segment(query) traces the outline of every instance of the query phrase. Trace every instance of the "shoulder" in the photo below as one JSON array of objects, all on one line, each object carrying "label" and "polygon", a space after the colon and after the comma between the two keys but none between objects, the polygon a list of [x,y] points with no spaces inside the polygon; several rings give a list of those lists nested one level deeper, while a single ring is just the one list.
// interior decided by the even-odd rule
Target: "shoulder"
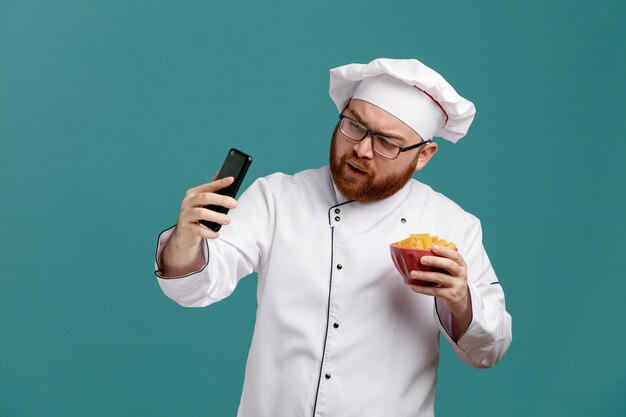
[{"label": "shoulder", "polygon": [[416,180],[410,180],[411,209],[417,218],[416,225],[416,230],[420,230],[420,233],[429,233],[441,236],[456,243],[458,247],[462,248],[466,251],[473,246],[475,242],[480,242],[482,238],[482,228],[480,220],[476,216],[462,208],[459,204],[427,185]]},{"label": "shoulder", "polygon": [[327,189],[332,186],[330,181],[330,173],[328,167],[324,167],[316,169],[309,169],[298,172],[294,174],[288,174],[280,172],[274,173],[258,179],[254,182],[260,182],[266,184],[273,189],[286,187],[289,188],[314,188]]},{"label": "shoulder", "polygon": [[479,220],[476,216],[462,208],[459,204],[438,191],[434,190],[432,187],[417,180],[411,179],[408,185],[410,188],[410,194],[414,196],[420,196],[416,200],[422,202],[425,210],[433,212],[440,216],[444,215],[449,217],[453,217],[459,220],[463,220],[469,223],[479,223]]},{"label": "shoulder", "polygon": [[289,174],[278,172],[259,178],[253,182],[250,188],[259,188],[274,195],[276,197],[283,195],[301,195],[309,197],[315,196],[319,197],[328,198],[332,197],[333,190],[329,168],[326,166],[321,168],[304,170],[293,174]]},{"label": "shoulder", "polygon": [[303,186],[310,185],[308,184],[325,183],[329,181],[329,171],[328,167],[322,167],[317,169],[309,169],[298,172],[294,174],[288,174],[280,172],[273,173],[259,179],[273,185],[278,184],[284,185],[291,184]]}]

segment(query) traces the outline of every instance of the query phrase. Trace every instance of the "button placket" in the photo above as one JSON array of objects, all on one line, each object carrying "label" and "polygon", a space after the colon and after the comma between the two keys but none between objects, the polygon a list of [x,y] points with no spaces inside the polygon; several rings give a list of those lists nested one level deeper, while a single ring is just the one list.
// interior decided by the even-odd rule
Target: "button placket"
[{"label": "button placket", "polygon": [[316,396],[315,415],[321,415],[325,414],[325,399],[328,394],[326,390],[331,389],[332,385],[330,385],[336,375],[333,373],[334,355],[337,350],[339,322],[338,318],[341,314],[341,290],[345,267],[344,261],[343,243],[340,237],[344,224],[346,212],[345,207],[335,207],[329,210],[329,221],[332,231],[332,238],[330,274],[331,273],[328,303],[328,312],[326,333],[322,361],[320,369],[318,389]]},{"label": "button placket", "polygon": [[[337,207],[331,210],[332,215],[331,219],[335,221],[330,223],[333,229],[331,277],[331,285],[329,297],[328,318],[328,323],[326,339],[322,361],[318,399],[324,399],[326,389],[330,389],[331,378],[333,375],[333,357],[336,350],[337,341],[338,317],[340,306],[338,303],[340,297],[344,266],[342,262],[344,258],[342,241],[341,237],[341,215],[343,210]],[[324,413],[322,409],[318,408],[318,412]]]},{"label": "button placket", "polygon": [[[344,267],[342,263],[335,261],[335,271],[334,278],[333,280],[334,284],[340,284],[340,280],[343,275],[344,274],[338,272],[342,271]],[[339,326],[339,325],[336,320],[337,318],[335,314],[333,314],[330,318],[329,324],[332,323],[332,327],[336,330]],[[340,211],[337,207],[334,212],[338,213]]]},{"label": "button placket", "polygon": [[[343,269],[343,265],[339,263],[336,264],[336,268],[337,270],[341,270]],[[332,325],[334,329],[335,329],[339,328],[339,324],[335,321]],[[335,317],[334,317],[335,319],[337,318]],[[337,279],[337,276],[336,277]]]},{"label": "button placket", "polygon": [[340,286],[342,274],[343,265],[336,260],[341,258],[341,245],[336,243],[336,239],[333,243],[333,257],[334,267],[332,270],[332,286],[329,301],[328,332],[323,361],[323,376],[322,385],[331,379],[332,371],[332,357],[334,352],[334,348],[337,342],[333,330],[338,328],[337,321],[337,308],[338,286]]}]

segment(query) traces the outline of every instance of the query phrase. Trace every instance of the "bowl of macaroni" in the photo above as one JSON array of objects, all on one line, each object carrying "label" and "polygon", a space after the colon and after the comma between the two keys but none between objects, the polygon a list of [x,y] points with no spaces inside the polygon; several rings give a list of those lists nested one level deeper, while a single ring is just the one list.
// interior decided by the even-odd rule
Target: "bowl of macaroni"
[{"label": "bowl of macaroni", "polygon": [[396,242],[390,243],[390,252],[394,264],[402,276],[406,285],[434,286],[438,285],[433,282],[416,279],[410,276],[410,272],[415,270],[420,271],[427,271],[447,273],[444,269],[438,268],[422,264],[420,259],[424,256],[441,256],[432,251],[432,245],[437,245],[457,250],[456,245],[452,242],[448,242],[435,235],[431,236],[427,233],[423,234],[411,234],[409,238]]}]

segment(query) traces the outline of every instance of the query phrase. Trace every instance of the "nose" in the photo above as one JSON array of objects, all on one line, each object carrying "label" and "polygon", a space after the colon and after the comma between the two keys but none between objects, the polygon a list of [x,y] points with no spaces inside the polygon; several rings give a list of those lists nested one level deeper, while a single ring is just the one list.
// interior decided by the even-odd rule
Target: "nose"
[{"label": "nose", "polygon": [[373,159],[374,156],[372,139],[370,133],[366,137],[359,142],[355,143],[353,148],[355,152],[360,158]]}]

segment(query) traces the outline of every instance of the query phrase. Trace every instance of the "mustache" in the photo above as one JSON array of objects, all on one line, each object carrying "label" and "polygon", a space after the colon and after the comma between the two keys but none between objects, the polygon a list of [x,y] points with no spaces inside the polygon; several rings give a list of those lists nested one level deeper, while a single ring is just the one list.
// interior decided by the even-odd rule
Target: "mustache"
[{"label": "mustache", "polygon": [[353,154],[354,155],[346,155],[342,158],[344,163],[350,163],[356,167],[368,173],[368,174],[372,172],[371,162],[367,160],[365,160]]}]

